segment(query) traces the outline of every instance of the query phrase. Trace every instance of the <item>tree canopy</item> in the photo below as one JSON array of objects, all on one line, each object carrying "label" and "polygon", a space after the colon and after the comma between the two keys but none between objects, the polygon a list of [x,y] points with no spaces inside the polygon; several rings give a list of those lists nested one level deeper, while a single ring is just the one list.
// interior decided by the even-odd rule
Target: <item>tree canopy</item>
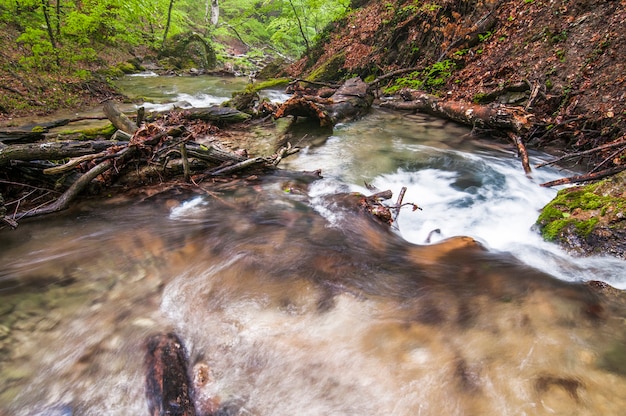
[{"label": "tree canopy", "polygon": [[241,42],[248,50],[259,49],[292,57],[297,57],[307,50],[310,44],[328,23],[349,10],[350,0],[342,0],[331,2],[320,0],[207,0],[200,2],[191,0],[0,0],[0,25],[16,25],[21,34],[17,40],[25,51],[19,65],[44,70],[73,69],[76,62],[88,63],[96,60],[101,49],[110,46],[131,48],[143,46],[155,49],[161,48],[167,38],[185,32],[197,33],[208,41],[216,43],[218,53],[226,49],[219,44],[235,41]]}]

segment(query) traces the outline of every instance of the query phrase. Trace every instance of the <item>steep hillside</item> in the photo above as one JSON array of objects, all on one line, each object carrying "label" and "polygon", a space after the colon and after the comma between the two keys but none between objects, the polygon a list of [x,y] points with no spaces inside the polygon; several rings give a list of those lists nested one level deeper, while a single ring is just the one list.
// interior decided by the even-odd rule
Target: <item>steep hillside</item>
[{"label": "steep hillside", "polygon": [[[355,74],[370,80],[403,68],[413,68],[412,72],[403,72],[381,84],[385,92],[395,92],[401,87],[423,89],[449,99],[485,103],[496,100],[526,107],[537,116],[538,123],[524,142],[531,145],[566,147],[575,150],[589,149],[624,138],[626,130],[626,42],[623,23],[626,19],[626,2],[595,0],[537,0],[463,1],[435,0],[428,2],[413,0],[378,0],[364,2],[344,19],[329,26],[312,53],[289,68],[292,75],[321,80],[330,80]],[[625,148],[613,147],[610,152],[602,152],[585,161],[584,169],[590,169],[602,163],[604,168],[626,163]]]}]

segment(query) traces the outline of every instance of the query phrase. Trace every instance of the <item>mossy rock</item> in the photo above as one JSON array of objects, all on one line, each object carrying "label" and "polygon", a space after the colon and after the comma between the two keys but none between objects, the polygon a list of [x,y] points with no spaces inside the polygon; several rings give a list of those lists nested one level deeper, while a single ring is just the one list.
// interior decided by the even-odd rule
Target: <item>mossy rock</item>
[{"label": "mossy rock", "polygon": [[137,69],[133,63],[129,62],[121,62],[116,65],[117,68],[125,74],[129,74],[136,73]]},{"label": "mossy rock", "polygon": [[274,60],[266,65],[256,74],[256,78],[261,80],[265,80],[277,77],[278,76],[284,76],[286,67],[289,65],[283,58],[279,58]]},{"label": "mossy rock", "polygon": [[178,34],[168,38],[159,54],[159,58],[163,59],[167,59],[168,66],[177,69],[188,69],[192,67],[200,67],[206,69],[210,69],[214,68],[217,60],[215,50],[212,44],[197,33],[192,32]]},{"label": "mossy rock", "polygon": [[307,81],[336,81],[342,79],[344,76],[346,71],[343,67],[346,59],[345,53],[341,52],[333,56],[312,70],[306,78]]},{"label": "mossy rock", "polygon": [[544,239],[558,243],[570,252],[582,255],[607,254],[626,259],[626,172],[613,177],[591,185],[579,186],[561,190],[553,200],[543,208],[537,223]]},{"label": "mossy rock", "polygon": [[278,78],[274,79],[259,82],[251,83],[247,85],[244,91],[234,92],[231,99],[223,103],[222,106],[235,108],[240,111],[246,111],[251,110],[255,103],[259,101],[260,98],[258,92],[262,90],[288,84],[290,80],[289,78]]}]

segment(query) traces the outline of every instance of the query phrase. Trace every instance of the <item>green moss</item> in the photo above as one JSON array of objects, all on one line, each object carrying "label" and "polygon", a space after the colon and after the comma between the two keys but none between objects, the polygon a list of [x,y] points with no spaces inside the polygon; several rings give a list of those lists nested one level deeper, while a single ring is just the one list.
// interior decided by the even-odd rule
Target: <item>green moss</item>
[{"label": "green moss", "polygon": [[114,134],[117,129],[110,123],[101,127],[97,127],[75,130],[66,130],[60,133],[60,135],[72,135],[79,134],[81,139],[92,139],[98,137],[110,137]]},{"label": "green moss", "polygon": [[435,94],[440,89],[444,86],[448,79],[456,69],[456,63],[450,60],[444,60],[427,67],[420,71],[414,71],[403,77],[397,78],[392,85],[382,90],[386,94],[393,94],[403,88],[416,89],[423,89],[428,92]]},{"label": "green moss", "polygon": [[332,81],[341,79],[345,71],[343,68],[345,61],[345,53],[338,53],[313,70],[306,78],[307,81]]},{"label": "green moss", "polygon": [[585,186],[560,190],[553,200],[544,207],[537,221],[545,240],[554,241],[560,238],[563,230],[567,227],[569,232],[573,232],[582,238],[587,238],[601,221],[607,222],[606,217],[625,210],[626,201],[620,197],[614,197],[602,191],[607,187],[608,182],[604,181],[599,183]]},{"label": "green moss", "polygon": [[593,231],[594,227],[598,224],[599,220],[597,217],[593,217],[587,220],[575,222],[574,224],[576,228],[577,234],[581,236],[586,238]]},{"label": "green moss", "polygon": [[290,78],[275,78],[264,81],[251,84],[247,84],[245,92],[248,93],[257,92],[269,88],[271,88],[283,85],[287,85],[290,81]]},{"label": "green moss", "polygon": [[542,234],[543,238],[547,241],[556,241],[558,238],[561,232],[572,220],[560,219],[562,220],[555,220],[548,223],[542,230]]},{"label": "green moss", "polygon": [[136,72],[136,68],[135,67],[132,63],[128,62],[121,62],[116,65],[117,69],[118,69],[125,74],[130,74]]}]

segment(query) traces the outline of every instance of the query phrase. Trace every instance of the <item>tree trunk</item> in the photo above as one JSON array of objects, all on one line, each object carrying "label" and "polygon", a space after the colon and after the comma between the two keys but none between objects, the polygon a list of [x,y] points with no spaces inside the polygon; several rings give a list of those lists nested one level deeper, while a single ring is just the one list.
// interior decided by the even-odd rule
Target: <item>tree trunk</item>
[{"label": "tree trunk", "polygon": [[219,19],[219,7],[218,0],[211,0],[211,23],[213,26],[217,26]]},{"label": "tree trunk", "polygon": [[303,27],[302,22],[297,12],[292,0],[289,0],[289,4],[290,4],[293,11],[298,24],[299,30],[304,41],[306,46],[306,55],[308,56],[310,53],[310,45],[307,37],[304,31]]},{"label": "tree trunk", "polygon": [[42,0],[41,5],[42,3],[42,8],[47,28],[47,32],[52,46],[55,57],[56,66],[60,66],[59,54],[57,44],[52,25],[51,25],[48,0]]},{"label": "tree trunk", "polygon": [[360,78],[356,77],[348,80],[333,94],[328,98],[322,98],[318,96],[306,95],[295,95],[283,103],[276,111],[274,115],[277,119],[288,116],[301,116],[314,118],[318,120],[321,126],[332,126],[342,120],[353,119],[365,114],[369,109],[373,101],[373,95],[369,92],[367,84],[363,82]]},{"label": "tree trunk", "polygon": [[166,41],[170,26],[171,21],[171,17],[174,1],[175,0],[170,0],[169,4],[167,17],[166,24],[163,36],[162,47],[162,49],[165,45],[165,41]]},{"label": "tree trunk", "polygon": [[521,136],[529,131],[533,124],[533,115],[518,107],[499,105],[481,105],[457,101],[446,101],[435,96],[418,91],[410,90],[403,90],[400,94],[405,101],[399,102],[390,101],[381,103],[381,107],[410,110],[416,110],[424,112],[440,117],[456,121],[463,124],[484,128],[509,130]]}]

